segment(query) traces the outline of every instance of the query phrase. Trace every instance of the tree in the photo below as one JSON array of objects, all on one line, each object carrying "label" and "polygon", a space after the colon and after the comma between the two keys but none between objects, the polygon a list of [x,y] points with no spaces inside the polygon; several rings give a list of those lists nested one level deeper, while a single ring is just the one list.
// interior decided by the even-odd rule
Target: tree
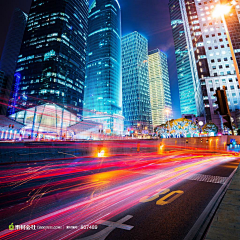
[{"label": "tree", "polygon": [[[236,124],[232,124],[233,129],[234,133],[236,130],[238,133],[238,126],[237,128]],[[230,132],[231,131],[228,127],[224,126],[224,133],[225,131]]]},{"label": "tree", "polygon": [[207,123],[203,126],[202,131],[208,133],[214,132],[212,133],[217,134],[218,130],[218,127],[213,123]]},{"label": "tree", "polygon": [[156,127],[156,131],[159,136],[166,136],[167,134],[167,124],[165,123],[166,124],[162,124]]},{"label": "tree", "polygon": [[192,137],[194,133],[198,131],[198,126],[193,122],[192,121],[185,118],[179,118],[181,119],[171,120],[170,123],[171,131],[170,133],[177,136],[180,136],[181,134],[185,136],[188,134],[191,134]]},{"label": "tree", "polygon": [[[191,134],[192,137],[195,132],[198,132],[198,126],[193,122],[192,121],[185,118],[179,118],[181,119],[170,120],[168,125],[168,122],[157,127],[156,130],[160,136],[165,136],[169,134],[173,135],[175,137],[180,137],[181,135],[186,136],[187,134]],[[168,127],[169,126],[171,127]]]}]

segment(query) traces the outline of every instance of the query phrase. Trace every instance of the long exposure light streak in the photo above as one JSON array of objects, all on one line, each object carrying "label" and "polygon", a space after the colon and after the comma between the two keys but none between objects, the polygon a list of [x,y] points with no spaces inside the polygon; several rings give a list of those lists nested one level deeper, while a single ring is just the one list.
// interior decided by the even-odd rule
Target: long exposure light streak
[{"label": "long exposure light streak", "polygon": [[[38,229],[34,231],[14,230],[9,230],[2,228],[0,235],[0,239],[71,239],[80,235],[87,230],[79,228],[66,233],[64,226],[71,225],[78,226],[82,224],[94,224],[102,219],[106,220],[130,208],[139,204],[143,204],[143,200],[155,195],[159,192],[172,187],[187,179],[191,179],[192,176],[219,164],[235,160],[234,154],[227,154],[223,155],[204,152],[195,152],[191,151],[185,152],[177,151],[171,155],[167,153],[162,155],[154,154],[142,154],[128,156],[90,159],[85,162],[81,159],[68,162],[53,162],[43,166],[36,166],[32,164],[27,168],[19,164],[19,168],[8,170],[6,165],[1,172],[1,188],[0,203],[4,204],[6,197],[11,205],[11,208],[1,208],[0,213],[5,219],[9,218],[8,214],[12,213],[14,218],[17,219],[13,224],[24,225],[63,226],[61,229],[42,230]],[[28,214],[29,211],[34,213],[30,217]],[[16,197],[22,195],[18,200]],[[183,192],[179,191],[180,196]],[[11,199],[11,195],[15,197]],[[164,204],[159,202],[159,205]]]}]

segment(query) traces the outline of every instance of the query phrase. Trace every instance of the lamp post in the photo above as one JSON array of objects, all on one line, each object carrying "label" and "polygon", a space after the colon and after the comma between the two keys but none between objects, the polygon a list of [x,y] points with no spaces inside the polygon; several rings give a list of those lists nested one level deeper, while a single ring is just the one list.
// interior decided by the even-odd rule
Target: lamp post
[{"label": "lamp post", "polygon": [[169,114],[170,110],[169,109],[165,109],[166,114],[167,114],[168,127],[169,135],[169,139],[170,137],[170,127],[169,118]]},{"label": "lamp post", "polygon": [[200,133],[201,135],[202,131],[203,122],[201,121],[198,123],[200,127]]},{"label": "lamp post", "polygon": [[232,1],[231,4],[218,4],[215,8],[213,12],[213,17],[218,18],[216,17],[221,17],[222,21],[223,21],[224,27],[228,41],[232,57],[236,73],[239,84],[240,86],[240,76],[239,69],[235,55],[232,43],[228,29],[227,24],[225,19],[225,15],[229,13],[231,10],[232,6],[236,5],[237,4],[236,1]]}]

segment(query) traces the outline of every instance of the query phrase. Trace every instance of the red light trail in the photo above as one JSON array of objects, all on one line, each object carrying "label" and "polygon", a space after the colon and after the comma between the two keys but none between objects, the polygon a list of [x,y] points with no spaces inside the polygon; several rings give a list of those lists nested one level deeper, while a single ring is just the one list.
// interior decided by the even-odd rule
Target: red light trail
[{"label": "red light trail", "polygon": [[[0,172],[1,186],[1,190],[6,193],[0,195],[0,202],[12,206],[1,209],[0,214],[6,219],[10,214],[15,220],[14,225],[58,226],[79,226],[82,224],[94,224],[102,219],[108,219],[130,208],[139,204],[145,199],[151,198],[155,194],[171,187],[200,172],[222,163],[235,160],[235,156],[231,154],[220,155],[206,152],[180,151],[175,151],[170,154],[166,153],[161,155],[157,154],[136,154],[134,155],[92,159],[92,158],[57,163],[53,162],[46,164],[39,165],[29,164],[18,164],[18,168],[8,169],[8,166],[4,166]],[[63,229],[41,230],[1,230],[0,235],[0,239],[72,239],[87,231],[84,229],[67,230],[63,227]],[[28,214],[34,212],[32,216]],[[4,199],[8,199],[7,203]]]}]

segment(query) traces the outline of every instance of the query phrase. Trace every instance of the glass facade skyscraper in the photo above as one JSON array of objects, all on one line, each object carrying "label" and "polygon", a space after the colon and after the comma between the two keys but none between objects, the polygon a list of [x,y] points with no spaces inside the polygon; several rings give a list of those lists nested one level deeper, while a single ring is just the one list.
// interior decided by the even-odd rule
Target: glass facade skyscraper
[{"label": "glass facade skyscraper", "polygon": [[[239,86],[233,61],[226,32],[222,19],[213,17],[213,12],[217,4],[224,3],[220,0],[211,1],[199,0],[194,0],[190,1],[186,0],[180,0],[178,1],[171,1],[175,3],[170,6],[170,12],[177,14],[181,13],[189,57],[195,92],[200,93],[196,99],[199,99],[196,102],[198,106],[203,106],[203,111],[207,122],[213,122],[218,126],[219,130],[222,129],[223,120],[215,110],[217,109],[216,99],[214,94],[217,89],[222,89],[225,85],[230,111],[234,112],[239,109],[240,103]],[[232,8],[229,16],[225,16],[226,22],[228,27],[236,58],[239,64],[239,32],[240,26],[239,19],[240,15],[238,9],[240,8],[240,4],[236,3]],[[197,90],[201,87],[200,91]],[[229,2],[228,0],[224,2]]]},{"label": "glass facade skyscraper", "polygon": [[88,0],[47,0],[38,0],[32,2],[28,20],[17,65],[15,76],[15,82],[13,88],[13,95],[10,104],[9,114],[14,113],[17,107],[26,108],[41,104],[45,101],[49,102],[53,102],[75,113],[82,114],[85,74],[86,48],[88,25]]},{"label": "glass facade skyscraper", "polygon": [[167,55],[158,49],[156,49],[149,52],[148,62],[149,74],[149,80],[150,94],[151,106],[152,118],[153,128],[164,123],[168,120],[166,110],[170,111],[168,117],[170,120],[172,117],[172,106],[170,86],[169,77],[168,64],[167,59]]},{"label": "glass facade skyscraper", "polygon": [[16,8],[13,13],[9,27],[3,50],[0,62],[0,70],[4,71],[6,77],[7,76],[12,76],[13,78],[16,68],[17,60],[20,50],[23,36],[27,21],[27,14],[26,14],[22,11],[20,9]]},{"label": "glass facade skyscraper", "polygon": [[170,16],[171,20],[171,24],[175,48],[175,52],[177,68],[178,80],[179,88],[180,102],[181,114],[193,114],[197,116],[200,116],[204,114],[204,110],[202,102],[200,83],[197,75],[192,72],[191,68],[193,68],[194,64],[193,59],[190,58],[188,45],[186,35],[187,37],[186,29],[184,28],[184,24],[180,6],[179,0],[170,0],[169,3]]},{"label": "glass facade skyscraper", "polygon": [[0,70],[4,72],[4,77],[0,89],[0,115],[6,115],[9,98],[16,68],[18,56],[20,51],[23,36],[27,21],[27,16],[24,12],[17,8],[16,8],[13,13],[9,27],[2,54],[0,62]]},{"label": "glass facade skyscraper", "polygon": [[140,130],[151,129],[152,120],[149,87],[148,57],[148,40],[136,31],[127,35],[122,38],[122,64],[123,86],[123,115],[125,118],[124,126],[125,130],[130,129]]},{"label": "glass facade skyscraper", "polygon": [[4,72],[0,70],[0,89],[3,88],[4,84]]},{"label": "glass facade skyscraper", "polygon": [[121,11],[120,6],[117,0],[94,0],[89,9],[89,26],[88,37],[87,60],[85,85],[84,104],[84,115],[85,119],[90,119],[102,123],[105,131],[118,134],[123,131],[122,102],[122,90],[121,67]]}]

